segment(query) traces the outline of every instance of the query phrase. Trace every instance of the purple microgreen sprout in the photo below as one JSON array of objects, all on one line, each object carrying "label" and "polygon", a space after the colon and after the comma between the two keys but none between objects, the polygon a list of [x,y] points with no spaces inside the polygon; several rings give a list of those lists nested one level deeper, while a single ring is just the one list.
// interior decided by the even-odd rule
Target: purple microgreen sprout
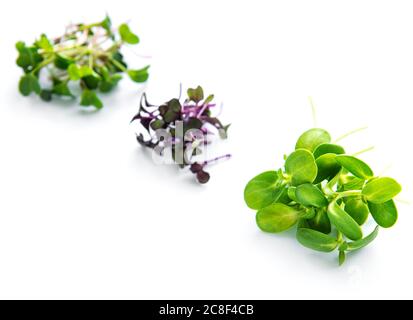
[{"label": "purple microgreen sprout", "polygon": [[140,144],[144,146],[155,150],[156,154],[163,155],[166,149],[170,147],[173,162],[177,164],[182,168],[189,166],[192,173],[195,174],[199,183],[204,184],[210,180],[210,174],[204,170],[209,165],[214,164],[221,160],[229,159],[232,155],[228,154],[208,160],[200,161],[195,161],[194,158],[202,153],[202,147],[209,146],[212,142],[207,136],[217,136],[222,139],[226,139],[229,125],[223,125],[217,116],[213,116],[213,111],[217,104],[213,102],[214,95],[210,95],[204,99],[204,91],[199,85],[197,88],[191,88],[187,90],[187,96],[182,102],[181,93],[178,98],[174,98],[160,105],[153,105],[149,103],[145,94],[143,94],[140,104],[139,112],[133,118],[131,122],[139,121],[140,125],[140,131],[137,135],[137,139]]}]

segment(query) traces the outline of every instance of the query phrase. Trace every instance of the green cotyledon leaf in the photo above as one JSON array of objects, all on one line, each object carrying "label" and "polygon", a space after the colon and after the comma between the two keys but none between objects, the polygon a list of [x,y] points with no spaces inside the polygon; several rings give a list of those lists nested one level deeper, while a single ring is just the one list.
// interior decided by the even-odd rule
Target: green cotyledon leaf
[{"label": "green cotyledon leaf", "polygon": [[346,237],[352,240],[357,240],[361,239],[363,235],[360,227],[357,222],[334,201],[333,200],[328,207],[327,213],[330,221],[336,227],[338,231],[342,232]]},{"label": "green cotyledon leaf", "polygon": [[97,108],[97,109],[101,109],[103,106],[103,104],[94,91],[92,91],[85,89],[82,94],[81,99],[80,105],[83,106],[93,106]]},{"label": "green cotyledon leaf", "polygon": [[190,100],[196,103],[197,103],[204,99],[204,94],[203,90],[201,86],[199,86],[195,88],[190,88],[187,90],[187,94]]},{"label": "green cotyledon leaf", "polygon": [[297,200],[295,195],[296,189],[297,188],[292,186],[288,188],[288,195],[291,200],[296,202]]},{"label": "green cotyledon leaf", "polygon": [[37,94],[40,94],[41,90],[40,84],[38,78],[35,76],[31,74],[27,74],[23,76],[22,76],[19,83],[19,89],[20,93],[24,96],[28,96],[29,95],[33,92]]},{"label": "green cotyledon leaf", "polygon": [[331,252],[337,248],[338,242],[336,238],[330,236],[312,229],[304,228],[298,228],[296,236],[298,241],[304,246],[313,250],[324,252]]},{"label": "green cotyledon leaf", "polygon": [[365,185],[362,191],[362,195],[364,196],[366,200],[372,203],[379,204],[384,203],[392,199],[396,196],[401,192],[401,187],[399,183],[395,180],[387,177],[377,178],[372,180]]},{"label": "green cotyledon leaf", "polygon": [[18,50],[19,54],[19,55],[16,61],[16,64],[20,67],[27,73],[33,70],[39,63],[43,61],[42,57],[38,52],[37,48],[33,47],[28,47],[25,43],[20,41],[16,43],[16,49]]},{"label": "green cotyledon leaf", "polygon": [[337,163],[336,158],[336,154],[331,153],[327,153],[322,155],[316,159],[317,171],[317,175],[315,180],[314,181],[315,185],[325,180],[329,180],[333,178],[340,172],[341,168],[341,166]]},{"label": "green cotyledon leaf", "polygon": [[129,26],[126,24],[122,24],[119,28],[119,33],[123,41],[129,44],[138,44],[139,42],[139,37],[131,31]]},{"label": "green cotyledon leaf", "polygon": [[298,220],[300,212],[297,210],[284,204],[278,203],[274,203],[258,211],[256,217],[256,222],[258,226],[262,231],[272,233],[277,233],[288,230],[296,224]]},{"label": "green cotyledon leaf", "polygon": [[395,204],[393,200],[386,201],[388,202],[377,204],[368,202],[368,207],[373,218],[379,226],[385,228],[389,228],[393,226],[397,222],[398,216],[398,212]]},{"label": "green cotyledon leaf", "polygon": [[307,221],[308,225],[310,228],[323,233],[328,234],[331,232],[331,223],[328,217],[326,208],[320,208],[316,210],[316,213],[315,217]]},{"label": "green cotyledon leaf", "polygon": [[317,175],[317,166],[314,157],[311,152],[305,149],[298,149],[291,154],[286,160],[285,165],[285,169],[291,180],[292,185],[295,186],[306,183],[312,183]]},{"label": "green cotyledon leaf", "polygon": [[322,207],[326,207],[328,204],[328,202],[322,191],[315,186],[311,184],[307,183],[309,184],[303,184],[297,187],[295,191],[295,197],[297,202],[305,206],[311,206],[319,208]]},{"label": "green cotyledon leaf", "polygon": [[344,263],[346,259],[346,255],[345,251],[341,251],[340,249],[339,254],[339,266],[342,266]]},{"label": "green cotyledon leaf", "polygon": [[371,178],[374,174],[370,167],[364,162],[361,160],[355,157],[346,155],[337,155],[336,160],[339,164],[355,176],[361,179],[366,179],[364,180]]},{"label": "green cotyledon leaf", "polygon": [[303,133],[299,138],[296,144],[296,149],[306,149],[312,152],[320,145],[326,143],[330,143],[331,139],[330,135],[326,130],[318,128],[313,128]]},{"label": "green cotyledon leaf", "polygon": [[366,237],[360,240],[352,242],[347,243],[347,251],[353,251],[358,250],[368,245],[373,241],[374,241],[377,236],[379,231],[379,227],[377,226],[371,234],[370,234]]},{"label": "green cotyledon leaf", "polygon": [[279,176],[276,171],[268,171],[258,175],[249,181],[244,191],[244,199],[248,207],[252,209],[258,210],[263,208],[273,203],[276,197],[279,190]]},{"label": "green cotyledon leaf", "polygon": [[316,147],[316,148],[313,153],[315,158],[316,159],[325,154],[331,153],[334,154],[344,154],[345,152],[344,148],[338,145],[334,144],[327,143],[323,143]]},{"label": "green cotyledon leaf", "polygon": [[140,83],[144,82],[148,80],[149,76],[148,70],[150,66],[146,66],[146,67],[136,70],[129,70],[127,71],[128,75],[132,81],[139,83]]},{"label": "green cotyledon leaf", "polygon": [[360,225],[363,225],[366,221],[368,217],[369,213],[369,209],[367,205],[363,202],[361,198],[351,198],[346,201],[344,210]]}]

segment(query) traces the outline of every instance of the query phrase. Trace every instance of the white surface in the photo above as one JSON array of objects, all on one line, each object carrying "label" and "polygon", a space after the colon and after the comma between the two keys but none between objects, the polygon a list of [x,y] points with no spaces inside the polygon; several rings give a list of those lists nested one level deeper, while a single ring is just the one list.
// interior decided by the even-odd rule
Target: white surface
[{"label": "white surface", "polygon": [[[313,125],[307,95],[313,96],[318,112],[318,124],[336,136],[368,124],[369,130],[343,142],[351,153],[374,144],[377,149],[363,156],[378,173],[391,166],[385,173],[401,181],[404,188],[401,198],[411,201],[412,172],[413,54],[412,1],[134,1],[72,1],[60,5],[53,1],[13,1],[0,11],[0,67],[2,79],[0,89],[0,298],[166,298],[170,299],[225,298],[413,298],[411,239],[412,215],[410,205],[399,204],[400,216],[398,224],[392,229],[382,230],[373,245],[350,257],[343,268],[336,267],[336,255],[317,254],[300,246],[292,234],[270,235],[260,232],[255,225],[255,214],[243,204],[243,188],[249,179],[260,172],[280,166],[283,154],[291,151],[298,135]],[[147,89],[151,101],[161,102],[177,94],[180,81],[186,86],[202,85],[225,103],[222,119],[233,123],[229,141],[220,147],[235,154],[233,159],[211,169],[212,180],[206,187],[194,184],[191,175],[170,167],[155,166],[136,144],[133,127],[127,124],[137,110],[141,87],[124,80],[116,93],[104,99],[105,107],[101,112],[86,112],[75,104],[59,103],[45,104],[34,97],[22,98],[15,89],[21,72],[15,65],[14,43],[19,40],[30,42],[41,33],[58,35],[68,21],[99,21],[107,11],[116,25],[128,19],[142,42],[134,51],[153,57],[149,60],[133,57],[137,68],[149,62],[152,66]]]}]

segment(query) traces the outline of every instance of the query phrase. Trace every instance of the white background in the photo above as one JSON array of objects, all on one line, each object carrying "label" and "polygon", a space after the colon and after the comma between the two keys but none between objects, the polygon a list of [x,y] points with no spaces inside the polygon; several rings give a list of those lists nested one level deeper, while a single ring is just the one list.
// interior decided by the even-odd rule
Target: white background
[{"label": "white background", "polygon": [[[343,267],[337,268],[336,256],[313,252],[299,245],[291,231],[281,235],[265,235],[255,226],[255,214],[243,204],[243,189],[248,180],[260,172],[281,166],[283,154],[291,152],[299,134],[313,125],[308,96],[312,96],[317,107],[318,125],[327,129],[336,137],[350,130],[367,125],[369,129],[342,142],[350,153],[374,145],[377,149],[362,156],[377,172],[397,178],[405,189],[399,199],[411,201],[412,174],[413,58],[413,7],[411,1],[260,1],[64,1],[12,1],[0,11],[0,140],[0,298],[52,298],[201,299],[352,298],[413,298],[412,213],[409,204],[399,203],[400,219],[394,228],[380,231],[379,237],[370,247],[350,256]],[[36,97],[24,98],[18,94],[17,83],[22,71],[15,65],[16,54],[14,43],[19,40],[32,42],[41,32],[57,37],[69,22],[91,22],[101,20],[107,11],[116,25],[128,20],[142,41],[127,58],[135,68],[151,63],[151,77],[146,87],[123,80],[118,91],[104,98],[105,108],[98,112],[83,109],[75,103],[59,102],[43,103]],[[171,166],[156,166],[137,144],[129,121],[136,111],[141,92],[146,89],[151,101],[159,103],[178,95],[179,82],[186,87],[200,84],[224,103],[223,121],[232,123],[229,140],[220,144],[220,150],[233,152],[234,159],[211,168],[211,182],[205,186],[197,185],[190,174]],[[146,60],[138,55],[152,56]]]}]

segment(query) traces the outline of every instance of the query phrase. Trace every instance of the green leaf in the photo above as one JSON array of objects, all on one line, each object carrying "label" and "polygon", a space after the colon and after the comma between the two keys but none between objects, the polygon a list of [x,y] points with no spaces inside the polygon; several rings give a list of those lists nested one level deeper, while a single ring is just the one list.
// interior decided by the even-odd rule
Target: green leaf
[{"label": "green leaf", "polygon": [[40,84],[38,78],[35,76],[31,74],[26,74],[20,78],[19,85],[19,89],[20,93],[24,96],[28,96],[33,92],[37,94],[40,94],[41,90]]},{"label": "green leaf", "polygon": [[384,178],[379,178],[372,180],[365,185],[362,192],[366,200],[372,203],[379,204],[384,203],[392,199],[401,192],[401,187],[399,183],[393,179],[386,177],[382,177]]},{"label": "green leaf", "polygon": [[341,182],[343,189],[343,191],[354,190],[360,190],[363,188],[365,181],[366,180],[362,179],[352,176],[347,176],[342,176],[341,178]]},{"label": "green leaf", "polygon": [[201,120],[200,119],[191,117],[192,118],[187,119],[184,123],[184,135],[188,130],[197,129],[199,130],[202,126],[203,124]]},{"label": "green leaf", "polygon": [[115,88],[120,80],[122,79],[122,76],[119,74],[114,74],[108,79],[106,79],[100,82],[99,89],[102,92],[109,92]]},{"label": "green leaf", "polygon": [[295,194],[296,200],[299,203],[305,206],[311,206],[319,208],[321,207],[325,207],[329,204],[323,193],[315,186],[311,184],[302,184],[296,188]]},{"label": "green leaf", "polygon": [[69,65],[67,70],[70,80],[74,81],[81,80],[79,79],[83,76],[80,70],[77,66],[77,65],[73,63]]},{"label": "green leaf", "polygon": [[112,34],[111,28],[112,26],[111,20],[109,16],[107,14],[105,18],[101,23],[101,26],[109,33],[107,34]]},{"label": "green leaf", "polygon": [[296,196],[296,187],[291,186],[291,187],[288,188],[288,195],[291,200],[296,202],[297,201]]},{"label": "green leaf", "polygon": [[99,78],[99,76],[93,69],[88,66],[79,66],[74,63],[73,63],[68,66],[67,70],[70,80],[75,81],[77,81],[83,78],[90,76],[92,76],[96,78]]},{"label": "green leaf", "polygon": [[343,251],[339,251],[339,266],[342,266],[344,263],[346,259],[346,253]]},{"label": "green leaf", "polygon": [[40,93],[40,97],[43,101],[48,102],[52,100],[52,91],[50,90],[42,89]]},{"label": "green leaf", "polygon": [[209,95],[206,99],[205,98],[204,105],[206,105],[213,101],[214,97],[214,95],[213,94]]},{"label": "green leaf", "polygon": [[199,87],[192,89],[193,88],[189,88],[187,91],[187,94],[190,100],[196,103],[197,103],[204,99],[204,94],[203,90],[201,86],[197,86]]},{"label": "green leaf", "polygon": [[337,155],[332,153],[329,153],[322,155],[316,159],[317,171],[317,176],[315,180],[314,181],[315,185],[325,180],[329,180],[333,178],[340,172],[341,168],[341,166],[337,163],[336,158]]},{"label": "green leaf", "polygon": [[329,234],[331,231],[331,225],[330,221],[328,217],[326,208],[321,208],[316,211],[316,216],[312,219],[308,220],[308,225],[310,228],[326,234]]},{"label": "green leaf", "polygon": [[162,128],[165,124],[165,123],[162,119],[158,119],[154,121],[153,121],[150,125],[153,130],[157,130]]},{"label": "green leaf", "polygon": [[227,139],[228,137],[228,130],[231,125],[232,124],[229,124],[223,127],[224,128],[219,129],[219,134],[221,139]]},{"label": "green leaf", "polygon": [[345,152],[344,148],[338,145],[326,143],[324,143],[317,146],[313,153],[315,158],[316,159],[325,154],[331,153],[334,154],[344,154]]},{"label": "green leaf", "polygon": [[175,121],[179,118],[179,114],[178,113],[173,111],[174,110],[168,110],[164,116],[163,117],[164,121],[168,123],[171,123]]},{"label": "green leaf", "polygon": [[393,200],[392,200],[387,201],[387,202],[379,204],[368,202],[368,206],[371,214],[378,225],[384,228],[389,228],[393,226],[397,221],[398,217],[398,212],[395,204]]},{"label": "green leaf", "polygon": [[74,60],[62,54],[55,54],[55,58],[54,63],[56,67],[63,70],[67,70],[70,65],[74,63]]},{"label": "green leaf", "polygon": [[252,209],[258,210],[263,208],[273,203],[276,197],[278,191],[279,179],[277,172],[273,171],[268,171],[258,175],[248,182],[244,191],[244,199],[248,207]]},{"label": "green leaf", "polygon": [[329,219],[334,226],[348,238],[352,240],[358,240],[362,238],[362,231],[360,227],[357,222],[334,201],[328,206],[328,210],[327,212]]},{"label": "green leaf", "polygon": [[374,176],[374,174],[370,167],[364,162],[361,160],[352,156],[343,155],[339,155],[336,157],[336,161],[347,170],[355,176],[361,179],[365,179],[366,180]]},{"label": "green leaf", "polygon": [[295,186],[306,183],[312,183],[317,175],[317,166],[314,158],[311,152],[307,150],[303,149],[298,149],[291,154],[286,160],[285,165],[286,172],[290,177],[292,185]]},{"label": "green leaf", "polygon": [[94,91],[92,91],[85,89],[82,94],[81,99],[80,105],[85,106],[94,106],[98,109],[100,109],[104,106],[103,105],[100,99],[99,99]]},{"label": "green leaf", "polygon": [[256,217],[256,221],[258,226],[262,231],[267,232],[274,233],[278,233],[289,229],[297,223],[298,219],[299,212],[293,208],[281,203],[276,203],[268,206],[258,211]]},{"label": "green leaf", "polygon": [[123,72],[127,69],[127,65],[124,60],[123,57],[123,55],[118,51],[116,52],[114,52],[111,58],[114,60],[116,60],[121,67],[120,67],[117,65],[113,64],[113,62],[109,65],[108,66],[112,72]]},{"label": "green leaf", "polygon": [[291,200],[288,195],[288,188],[285,186],[280,186],[277,191],[274,199],[274,203],[280,203],[287,204],[291,203]]},{"label": "green leaf", "polygon": [[373,241],[374,241],[377,236],[379,231],[379,227],[377,226],[373,232],[371,234],[364,238],[360,240],[353,242],[349,242],[347,247],[347,251],[353,251],[358,250],[368,245]]},{"label": "green leaf", "polygon": [[296,149],[306,149],[312,152],[320,145],[326,143],[330,143],[331,139],[330,135],[326,130],[318,128],[313,128],[303,133],[299,138],[296,144]]},{"label": "green leaf", "polygon": [[33,47],[27,47],[24,42],[18,42],[17,41],[16,46],[17,51],[18,49],[19,55],[16,61],[16,64],[20,67],[27,73],[33,70],[39,63],[43,61],[43,60],[42,56],[38,54],[37,49]]},{"label": "green leaf", "polygon": [[332,252],[337,248],[338,244],[337,240],[335,238],[320,232],[311,229],[305,228],[298,228],[296,236],[298,241],[304,246],[313,250],[324,252]]},{"label": "green leaf", "polygon": [[57,94],[57,95],[74,97],[69,88],[67,82],[61,82],[53,87],[52,92],[53,94]]},{"label": "green leaf", "polygon": [[148,80],[149,76],[148,70],[150,66],[147,66],[143,68],[138,70],[128,70],[127,72],[130,78],[135,82],[140,83],[144,82]]},{"label": "green leaf", "polygon": [[42,34],[40,38],[35,43],[36,46],[41,49],[47,52],[52,52],[53,50],[53,46],[50,41],[45,34]]},{"label": "green leaf", "polygon": [[119,28],[119,33],[123,41],[129,44],[138,44],[139,42],[139,37],[132,32],[127,24],[122,24]]},{"label": "green leaf", "polygon": [[369,213],[369,209],[365,203],[359,198],[350,198],[352,199],[348,199],[345,205],[345,210],[359,225],[363,225],[367,220]]},{"label": "green leaf", "polygon": [[100,84],[101,80],[99,76],[95,73],[92,74],[94,75],[90,75],[82,77],[82,82],[84,86],[88,89],[94,90],[98,88]]},{"label": "green leaf", "polygon": [[170,111],[171,110],[177,113],[181,111],[182,107],[180,102],[179,100],[175,98],[176,99],[170,99],[172,100],[168,101],[167,105]]},{"label": "green leaf", "polygon": [[313,219],[315,217],[316,213],[316,208],[312,207],[308,207],[310,208],[306,208],[301,211],[300,214],[299,218],[302,219]]}]

